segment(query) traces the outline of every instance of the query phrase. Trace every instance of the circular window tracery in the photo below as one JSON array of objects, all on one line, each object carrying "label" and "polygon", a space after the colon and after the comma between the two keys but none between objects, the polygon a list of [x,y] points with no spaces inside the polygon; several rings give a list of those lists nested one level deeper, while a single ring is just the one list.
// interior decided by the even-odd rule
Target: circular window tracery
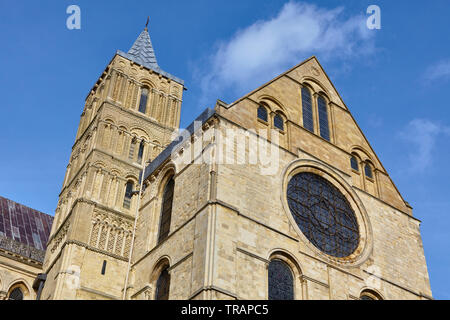
[{"label": "circular window tracery", "polygon": [[289,208],[294,219],[299,228],[305,236],[312,244],[323,252],[333,257],[342,258],[350,256],[358,247],[360,238],[359,233],[359,227],[355,213],[346,198],[335,186],[325,179],[318,175],[307,172],[302,172],[292,177],[288,184],[287,191],[287,200]]}]

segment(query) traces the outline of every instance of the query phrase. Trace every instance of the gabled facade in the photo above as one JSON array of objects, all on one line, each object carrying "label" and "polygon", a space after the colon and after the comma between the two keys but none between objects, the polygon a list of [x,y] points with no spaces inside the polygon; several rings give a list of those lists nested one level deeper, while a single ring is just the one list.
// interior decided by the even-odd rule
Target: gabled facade
[{"label": "gabled facade", "polygon": [[[178,140],[174,142],[147,167],[145,174],[145,189],[141,201],[132,272],[132,287],[128,295],[130,299],[286,299],[431,299],[428,274],[419,229],[420,221],[413,217],[411,207],[403,199],[362,132],[316,58],[312,57],[249,94],[229,105],[219,101],[214,110],[206,110]],[[171,216],[167,218],[165,197],[168,181],[172,181]],[[159,238],[162,220],[170,220],[170,230],[162,242]],[[263,154],[273,154],[264,160]]]},{"label": "gabled facade", "polygon": [[208,109],[173,142],[172,135],[178,127],[184,81],[160,70],[148,33],[145,29],[128,53],[118,51],[87,98],[60,197],[43,269],[47,277],[41,299],[412,299],[431,299],[431,291],[419,228],[421,222],[413,217],[411,207],[402,197],[345,104],[314,56],[231,104],[218,101],[214,109]]}]

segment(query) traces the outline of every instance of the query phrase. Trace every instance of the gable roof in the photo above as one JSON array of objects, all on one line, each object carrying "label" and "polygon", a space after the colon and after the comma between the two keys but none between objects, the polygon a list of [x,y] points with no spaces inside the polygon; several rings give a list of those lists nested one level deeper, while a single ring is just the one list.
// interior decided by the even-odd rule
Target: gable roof
[{"label": "gable roof", "polygon": [[[281,74],[250,92],[225,107],[227,109],[229,109],[236,105],[243,100],[248,99],[253,95],[268,86],[280,79],[286,77],[294,81],[298,82],[291,75],[297,71],[301,66],[308,65],[313,66],[318,68],[322,71],[326,78],[330,86],[330,90],[335,96],[338,103],[337,105],[350,115],[350,116],[361,136],[367,144],[368,148],[374,156],[381,169],[382,172],[387,175],[387,176],[398,195],[405,205],[406,207],[411,208],[410,204],[405,200],[390,176],[376,153],[354,117],[349,109],[343,100],[340,94],[333,83],[321,64],[318,60],[316,56],[311,56],[311,57],[303,61]],[[314,80],[311,76],[307,80]]]},{"label": "gable roof", "polygon": [[41,252],[37,252],[37,256],[43,258],[46,248],[53,220],[52,216],[46,214],[13,201],[0,196],[0,249],[11,251],[20,255],[24,255],[29,256],[30,252],[36,252],[36,249]]}]

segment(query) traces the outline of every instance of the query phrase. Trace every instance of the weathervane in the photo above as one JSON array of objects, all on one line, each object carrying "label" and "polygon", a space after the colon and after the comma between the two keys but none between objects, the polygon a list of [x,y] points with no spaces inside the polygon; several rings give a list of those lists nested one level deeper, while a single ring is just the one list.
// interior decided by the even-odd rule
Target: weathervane
[{"label": "weathervane", "polygon": [[148,16],[145,29],[147,32],[148,28],[149,20],[149,16]]}]

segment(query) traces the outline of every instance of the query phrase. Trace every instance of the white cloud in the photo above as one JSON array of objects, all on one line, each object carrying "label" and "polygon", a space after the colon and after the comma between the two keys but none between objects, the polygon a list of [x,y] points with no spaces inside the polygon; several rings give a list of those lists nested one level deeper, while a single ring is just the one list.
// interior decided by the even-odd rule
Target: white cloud
[{"label": "white cloud", "polygon": [[437,140],[440,135],[450,135],[450,127],[439,124],[427,119],[414,119],[400,132],[400,137],[411,144],[412,146],[409,156],[410,163],[409,168],[412,171],[417,172],[421,172],[428,168],[432,164],[433,158],[433,153]]},{"label": "white cloud", "polygon": [[450,60],[443,60],[429,67],[425,73],[425,79],[429,81],[432,81],[442,79],[446,79],[450,78]]},{"label": "white cloud", "polygon": [[375,31],[368,30],[366,26],[367,16],[359,15],[343,18],[344,8],[324,9],[307,3],[287,2],[273,19],[261,20],[239,31],[228,41],[220,42],[215,51],[201,68],[199,76],[203,93],[203,100],[207,97],[213,98],[229,89],[240,94],[253,89],[312,55],[319,55],[323,59],[342,59],[370,53],[375,49],[371,38]]}]

